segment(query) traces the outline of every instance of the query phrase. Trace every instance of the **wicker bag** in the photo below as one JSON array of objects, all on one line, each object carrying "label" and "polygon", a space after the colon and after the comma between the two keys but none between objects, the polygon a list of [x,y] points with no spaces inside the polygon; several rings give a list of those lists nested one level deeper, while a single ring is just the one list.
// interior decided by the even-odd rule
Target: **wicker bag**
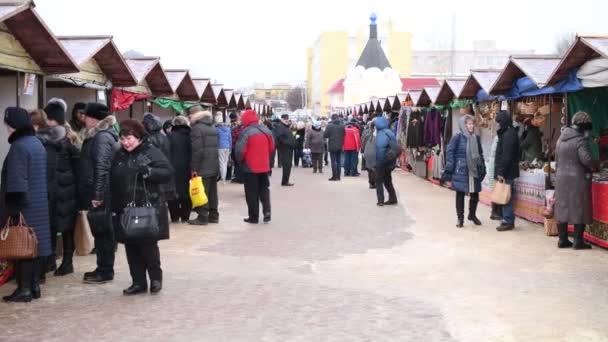
[{"label": "wicker bag", "polygon": [[38,252],[38,243],[36,235],[32,228],[26,224],[23,214],[21,214],[17,225],[12,224],[10,217],[0,232],[0,258],[3,258],[11,260],[26,259],[31,259],[37,256]]}]

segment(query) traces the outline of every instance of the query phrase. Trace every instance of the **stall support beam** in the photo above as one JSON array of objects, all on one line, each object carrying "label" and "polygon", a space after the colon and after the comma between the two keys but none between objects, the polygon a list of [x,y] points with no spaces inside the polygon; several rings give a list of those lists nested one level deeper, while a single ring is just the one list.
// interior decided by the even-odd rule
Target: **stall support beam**
[{"label": "stall support beam", "polygon": [[44,108],[47,100],[47,96],[46,77],[43,75],[38,75],[39,79],[38,86],[38,107],[40,108]]},{"label": "stall support beam", "polygon": [[19,107],[20,107],[20,84],[21,84],[20,80],[21,76],[21,72],[17,72],[16,77],[16,106]]}]

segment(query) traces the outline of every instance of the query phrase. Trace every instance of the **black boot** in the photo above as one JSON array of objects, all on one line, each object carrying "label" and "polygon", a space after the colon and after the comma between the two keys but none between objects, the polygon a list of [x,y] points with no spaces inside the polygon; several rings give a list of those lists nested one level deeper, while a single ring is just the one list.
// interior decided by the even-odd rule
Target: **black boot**
[{"label": "black boot", "polygon": [[209,217],[208,222],[211,223],[215,224],[219,223],[219,212],[215,211],[213,211],[209,213]]},{"label": "black boot", "polygon": [[574,245],[572,243],[568,238],[568,224],[566,223],[558,223],[557,225],[559,238],[558,243],[558,248],[570,248]]},{"label": "black boot", "polygon": [[21,271],[20,267],[19,262],[18,260],[15,260],[13,266],[15,279],[17,286],[17,287],[14,292],[10,295],[6,296],[3,297],[3,300],[8,302],[10,301],[20,293],[20,284],[21,286],[20,277]]},{"label": "black boot", "polygon": [[197,218],[195,220],[191,220],[187,222],[191,225],[205,226],[208,225],[209,221],[209,216],[207,215],[201,215],[199,214]]},{"label": "black boot", "polygon": [[464,219],[463,217],[459,217],[457,223],[456,227],[459,228],[463,228],[464,224]]},{"label": "black boot", "polygon": [[469,207],[469,209],[468,220],[473,222],[476,225],[481,227],[482,223],[476,216],[476,212],[478,204],[478,198],[472,194],[470,196]]},{"label": "black boot", "polygon": [[574,238],[573,249],[578,250],[590,249],[592,248],[590,244],[585,243],[584,238],[585,225],[580,224],[582,225],[576,224],[578,225],[574,225]]},{"label": "black boot", "polygon": [[461,228],[463,227],[464,223],[464,198],[465,194],[462,192],[456,192],[456,207],[457,217],[458,219],[456,227]]},{"label": "black boot", "polygon": [[31,286],[32,299],[37,299],[41,298],[40,279],[40,275],[42,274],[41,269],[45,269],[45,266],[42,258],[35,258],[32,263],[33,267]]},{"label": "black boot", "polygon": [[69,274],[74,273],[74,271],[72,259],[72,255],[65,255],[65,253],[61,264],[54,274],[56,276],[64,276]]},{"label": "black boot", "polygon": [[32,298],[32,293],[31,289],[33,274],[33,259],[27,259],[19,261],[19,278],[17,291],[10,296],[4,297],[3,300],[7,302],[31,302]]},{"label": "black boot", "polygon": [[502,206],[494,203],[492,203],[492,207],[491,205],[492,210],[490,219],[492,220],[501,221],[502,219]]}]

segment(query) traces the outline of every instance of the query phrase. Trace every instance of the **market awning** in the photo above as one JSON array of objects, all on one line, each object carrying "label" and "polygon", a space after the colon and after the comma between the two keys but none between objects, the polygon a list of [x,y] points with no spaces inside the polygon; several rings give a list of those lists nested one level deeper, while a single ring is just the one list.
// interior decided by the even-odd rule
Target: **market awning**
[{"label": "market awning", "polygon": [[550,86],[569,77],[570,71],[581,66],[590,60],[601,57],[608,58],[608,36],[577,36],[576,40],[566,53],[556,68],[550,76],[546,84]]},{"label": "market awning", "polygon": [[126,90],[136,92],[146,92],[156,96],[169,96],[173,95],[173,91],[169,82],[161,66],[159,57],[138,57],[126,59],[127,64],[138,82],[137,86],[125,89]]},{"label": "market awning", "polygon": [[217,100],[214,94],[210,79],[200,78],[193,78],[192,80],[197,91],[200,101],[207,104],[216,105]]},{"label": "market awning", "polygon": [[418,101],[418,106],[424,107],[428,107],[435,103],[440,89],[439,87],[425,87],[422,92]]},{"label": "market awning", "polygon": [[492,95],[506,94],[514,85],[515,81],[523,77],[528,77],[539,88],[544,87],[547,83],[550,76],[559,64],[561,60],[558,56],[552,55],[527,55],[523,56],[511,56],[507,64],[488,93]]},{"label": "market awning", "polygon": [[79,85],[80,82],[91,82],[105,86],[108,80],[111,81],[113,86],[122,87],[137,86],[137,81],[123,57],[113,41],[112,36],[63,36],[58,38],[60,42],[72,57],[82,72],[74,74],[64,74],[55,76],[62,80]]},{"label": "market awning", "polygon": [[410,90],[408,94],[414,106],[419,106],[419,101],[421,97],[421,95],[423,91],[421,90]]},{"label": "market awning", "polygon": [[238,93],[235,93],[235,100],[237,104],[237,110],[245,110],[245,102],[244,102],[242,94]]},{"label": "market awning", "polygon": [[249,98],[247,98],[249,97],[245,98],[245,108],[248,109],[252,109],[251,104],[251,102]]},{"label": "market awning", "polygon": [[225,97],[226,97],[227,104],[227,108],[230,109],[236,109],[237,106],[234,94],[234,90],[232,89],[223,89]]},{"label": "market awning", "polygon": [[42,20],[34,9],[35,5],[32,1],[12,2],[2,1],[0,5],[0,62],[2,68],[29,73],[46,74],[77,73],[79,69],[75,62]]},{"label": "market awning", "polygon": [[455,98],[457,98],[461,91],[465,83],[465,79],[448,79],[443,82],[440,89],[435,102],[438,105],[446,105]]},{"label": "market awning", "polygon": [[173,91],[178,96],[180,100],[185,101],[199,101],[201,97],[199,97],[195,86],[188,70],[184,69],[166,69],[165,73]]},{"label": "market awning", "polygon": [[216,101],[216,105],[219,107],[224,108],[228,106],[228,102],[223,89],[223,85],[221,84],[213,84],[212,87]]},{"label": "market awning", "polygon": [[466,80],[460,92],[457,96],[460,99],[474,99],[479,91],[479,90],[483,90],[487,93],[489,93],[490,89],[500,75],[501,71],[494,69],[474,69]]}]

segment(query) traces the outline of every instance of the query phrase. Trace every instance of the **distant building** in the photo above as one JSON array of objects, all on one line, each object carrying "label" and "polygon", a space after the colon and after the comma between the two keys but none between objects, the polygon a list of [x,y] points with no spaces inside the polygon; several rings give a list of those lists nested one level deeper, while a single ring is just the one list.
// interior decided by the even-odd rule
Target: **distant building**
[{"label": "distant building", "polygon": [[290,84],[283,83],[279,83],[273,84],[271,88],[267,88],[262,84],[258,83],[253,86],[255,94],[254,97],[256,102],[265,101],[285,101],[288,95],[292,88]]},{"label": "distant building", "polygon": [[510,55],[526,55],[533,54],[535,50],[498,50],[496,41],[490,40],[481,40],[479,41],[474,41],[474,46],[472,50],[417,50],[412,52],[412,77],[432,77],[436,78],[459,77],[464,77],[469,75],[471,69],[502,69],[506,64]]}]

